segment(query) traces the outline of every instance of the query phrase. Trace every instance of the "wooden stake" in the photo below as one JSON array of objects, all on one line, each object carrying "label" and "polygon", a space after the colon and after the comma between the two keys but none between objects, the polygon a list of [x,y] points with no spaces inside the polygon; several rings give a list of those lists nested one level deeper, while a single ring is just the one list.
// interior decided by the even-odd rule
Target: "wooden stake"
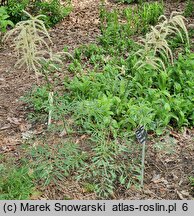
[{"label": "wooden stake", "polygon": [[146,141],[143,142],[142,153],[142,163],[141,178],[141,186],[143,189],[144,185],[144,170],[145,164],[144,166],[145,160],[145,153],[146,145]]},{"label": "wooden stake", "polygon": [[48,122],[48,127],[51,123],[52,116],[53,102],[53,92],[50,92],[48,98],[50,107],[49,111]]}]

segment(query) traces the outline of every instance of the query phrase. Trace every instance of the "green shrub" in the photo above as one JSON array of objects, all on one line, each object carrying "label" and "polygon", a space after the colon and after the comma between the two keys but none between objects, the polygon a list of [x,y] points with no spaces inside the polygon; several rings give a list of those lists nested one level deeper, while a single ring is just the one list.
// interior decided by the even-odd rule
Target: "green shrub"
[{"label": "green shrub", "polygon": [[34,16],[40,15],[45,15],[45,16],[44,20],[47,27],[50,27],[54,25],[61,20],[70,13],[71,9],[70,2],[69,0],[66,1],[66,5],[65,6],[61,5],[60,0],[54,0],[44,1],[46,0],[41,1],[37,0],[32,2],[33,1],[27,0],[9,0],[9,3],[7,7],[8,15],[9,15],[12,22],[16,24],[17,23],[22,20],[26,20],[27,18],[26,14],[23,13],[23,9],[24,10],[30,13]]},{"label": "green shrub", "polygon": [[60,0],[50,0],[48,1],[36,1],[34,6],[34,10],[37,11],[36,13],[45,15],[46,16],[45,21],[46,26],[51,27],[53,26],[60,21],[66,16],[70,13],[71,9],[71,8],[69,5],[65,7],[60,4]]},{"label": "green shrub", "polygon": [[8,26],[12,26],[13,28],[14,24],[7,18],[9,18],[9,14],[8,16],[7,11],[5,7],[0,7],[0,32],[4,32],[2,33],[6,32]]},{"label": "green shrub", "polygon": [[[64,95],[60,97],[60,105],[55,107],[54,114],[62,117],[69,116],[72,120],[77,133],[90,134],[93,144],[89,143],[92,152],[88,152],[87,160],[82,159],[80,164],[76,154],[81,155],[80,151],[75,150],[69,155],[66,153],[60,153],[59,149],[66,152],[66,147],[70,150],[70,146],[64,143],[64,146],[59,145],[56,150],[51,151],[45,148],[44,153],[40,153],[42,148],[34,148],[33,158],[37,168],[37,173],[46,183],[50,182],[50,177],[54,176],[54,179],[62,179],[70,173],[78,173],[77,179],[84,184],[91,184],[99,198],[106,198],[114,195],[116,188],[120,187],[125,190],[133,184],[139,185],[139,169],[140,159],[134,160],[134,151],[132,143],[127,141],[138,125],[145,125],[147,129],[155,132],[160,135],[166,127],[171,126],[171,127],[194,126],[194,120],[193,110],[194,86],[193,63],[194,57],[192,53],[185,56],[181,56],[174,62],[174,66],[167,67],[165,72],[158,73],[150,69],[142,70],[135,73],[130,77],[129,74],[121,75],[119,70],[113,65],[106,65],[101,73],[91,73],[84,75],[75,77],[71,80],[65,81],[65,86]],[[74,168],[72,161],[76,161],[79,164]],[[40,107],[42,107],[40,99],[36,98],[40,103]],[[126,59],[126,64],[131,60]],[[52,155],[58,156],[52,159]],[[134,161],[129,161],[130,157]],[[70,158],[75,157],[75,160]],[[58,168],[58,163],[61,164]]]},{"label": "green shrub", "polygon": [[12,21],[10,20],[9,19],[9,14],[8,16],[7,11],[5,7],[0,7],[0,44],[1,42],[3,34],[6,32],[8,26],[12,26],[13,27],[14,25]]},{"label": "green shrub", "polygon": [[[65,81],[65,86],[66,92],[64,96],[60,98],[60,104],[64,104],[64,110],[59,111],[69,113],[75,121],[74,123],[88,133],[93,133],[97,130],[107,130],[116,137],[126,133],[131,133],[140,124],[146,125],[147,129],[155,131],[158,133],[169,124],[174,127],[193,126],[194,122],[194,117],[192,112],[193,100],[193,83],[194,78],[193,73],[193,54],[188,54],[185,56],[179,55],[179,59],[174,62],[174,66],[168,66],[165,71],[158,72],[149,68],[142,69],[137,72],[130,75],[130,71],[125,74],[120,74],[120,68],[117,66],[118,62],[114,60],[103,66],[103,72],[90,72],[89,74],[76,76],[72,79]],[[40,107],[45,107],[40,95],[34,93],[33,100],[28,101],[37,109],[37,100]],[[133,58],[131,55],[124,63],[126,68],[130,65]],[[45,96],[46,106],[48,106],[47,96]],[[57,113],[58,106],[55,110]],[[71,106],[66,105],[71,104]]]},{"label": "green shrub", "polygon": [[7,7],[8,15],[10,16],[10,20],[15,24],[22,20],[24,20],[28,17],[23,13],[23,10],[27,10],[27,8],[30,2],[30,0],[9,0],[9,3]]}]

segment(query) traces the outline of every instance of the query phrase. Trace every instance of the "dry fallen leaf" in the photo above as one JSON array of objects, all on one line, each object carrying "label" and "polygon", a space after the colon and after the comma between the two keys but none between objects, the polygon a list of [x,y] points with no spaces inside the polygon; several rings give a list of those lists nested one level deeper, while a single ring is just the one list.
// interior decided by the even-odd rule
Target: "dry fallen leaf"
[{"label": "dry fallen leaf", "polygon": [[65,127],[63,130],[59,135],[59,137],[63,137],[63,136],[67,135],[67,131]]},{"label": "dry fallen leaf", "polygon": [[178,197],[182,200],[184,200],[184,198],[182,194],[178,191],[177,192]]},{"label": "dry fallen leaf", "polygon": [[19,139],[17,138],[19,137],[14,136],[12,137],[4,137],[2,140],[2,144],[6,146],[11,146],[21,144],[21,140]]},{"label": "dry fallen leaf", "polygon": [[22,122],[19,126],[20,131],[23,132],[24,132],[28,130],[32,127],[32,125],[24,122]]},{"label": "dry fallen leaf", "polygon": [[75,143],[77,144],[81,141],[87,138],[87,135],[82,135],[81,137],[77,139]]},{"label": "dry fallen leaf", "polygon": [[21,118],[17,119],[19,118],[12,117],[8,117],[7,120],[11,123],[16,125],[20,125],[22,120]]},{"label": "dry fallen leaf", "polygon": [[12,151],[16,150],[15,149],[15,147],[13,146],[1,146],[0,149],[0,153],[6,153]]},{"label": "dry fallen leaf", "polygon": [[38,200],[42,197],[40,197],[42,194],[42,192],[38,191],[34,191],[30,197],[30,200]]},{"label": "dry fallen leaf", "polygon": [[33,131],[25,131],[27,132],[23,132],[22,135],[22,139],[26,139],[25,140],[29,139],[33,137],[34,133]]},{"label": "dry fallen leaf", "polygon": [[159,179],[160,181],[160,176],[161,178],[160,174],[154,174],[152,180],[151,178],[151,182],[156,183]]},{"label": "dry fallen leaf", "polygon": [[190,195],[188,191],[183,190],[182,189],[181,194],[187,197],[191,196]]},{"label": "dry fallen leaf", "polygon": [[0,128],[0,130],[5,130],[10,128],[12,126],[9,124],[7,124],[3,126]]}]

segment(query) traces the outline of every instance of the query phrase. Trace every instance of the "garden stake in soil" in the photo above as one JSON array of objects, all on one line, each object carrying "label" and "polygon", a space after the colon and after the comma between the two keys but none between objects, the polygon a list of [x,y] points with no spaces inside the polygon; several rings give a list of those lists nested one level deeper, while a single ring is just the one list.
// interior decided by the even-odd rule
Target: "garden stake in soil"
[{"label": "garden stake in soil", "polygon": [[50,107],[49,111],[48,122],[48,127],[51,123],[52,116],[53,102],[53,92],[50,92],[49,95],[48,99]]},{"label": "garden stake in soil", "polygon": [[145,153],[145,148],[147,136],[147,133],[144,127],[145,126],[142,126],[138,128],[136,132],[136,137],[139,143],[141,143],[143,145],[142,150],[142,162],[141,177],[141,186],[143,189],[144,174],[144,169]]}]

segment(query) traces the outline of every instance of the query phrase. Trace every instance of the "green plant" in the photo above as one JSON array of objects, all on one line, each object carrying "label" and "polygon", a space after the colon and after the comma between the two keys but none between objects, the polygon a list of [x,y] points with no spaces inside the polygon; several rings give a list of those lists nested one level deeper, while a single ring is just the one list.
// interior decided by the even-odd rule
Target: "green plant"
[{"label": "green plant", "polygon": [[194,17],[194,2],[192,0],[188,0],[184,11],[184,15],[187,17]]},{"label": "green plant", "polygon": [[8,19],[9,17],[9,15],[8,15],[5,7],[0,7],[0,31],[4,33],[5,32],[6,32],[8,26],[12,26],[13,28],[14,24]]},{"label": "green plant", "polygon": [[70,5],[71,1],[70,0],[66,0],[65,3],[67,3],[62,5],[60,1],[58,0],[41,1],[37,0],[33,1],[27,0],[9,0],[9,4],[7,6],[8,15],[10,16],[11,21],[15,24],[23,20],[29,19],[23,11],[24,10],[33,15],[34,16],[40,15],[41,14],[45,16],[41,18],[44,19],[44,20],[47,27],[50,27],[54,25],[61,20],[70,13],[71,9]]},{"label": "green plant", "polygon": [[[119,10],[115,10],[111,12],[108,12],[103,5],[101,5],[100,10],[101,29],[102,35],[100,38],[101,43],[104,45],[108,46],[110,45],[117,46],[117,49],[127,49],[127,44],[129,36],[134,34],[147,32],[150,27],[149,25],[151,24],[155,24],[159,16],[163,14],[164,9],[162,3],[158,3],[157,2],[153,3],[145,3],[133,8],[129,7],[125,9],[121,12]],[[117,39],[120,38],[119,40]]]},{"label": "green plant", "polygon": [[189,177],[190,183],[193,188],[194,184],[194,177],[190,176],[192,177]]},{"label": "green plant", "polygon": [[16,33],[17,35],[14,40],[14,44],[15,52],[17,53],[18,61],[16,62],[16,66],[22,67],[24,65],[26,66],[28,70],[34,70],[36,74],[40,71],[41,65],[41,61],[45,61],[44,55],[47,54],[52,55],[51,51],[48,44],[44,38],[46,36],[49,40],[52,43],[49,35],[42,20],[40,20],[41,17],[45,17],[43,15],[39,15],[35,17],[31,16],[30,14],[25,11],[24,12],[30,19],[26,21],[22,21],[16,24],[15,28],[8,32],[4,37],[4,41],[8,40],[10,36]]},{"label": "green plant", "polygon": [[[182,24],[183,19],[174,14],[168,21],[164,20],[155,27],[151,28],[148,39],[152,42],[147,43],[149,54],[157,58],[159,71],[156,64],[154,68],[149,64],[136,70],[134,66],[140,56],[134,55],[140,47],[129,36],[132,32],[126,32],[126,23],[121,23],[120,20],[124,14],[113,11],[109,14],[105,9],[101,14],[102,30],[101,43],[82,46],[76,49],[73,54],[74,59],[68,59],[64,70],[67,75],[63,81],[64,85],[59,87],[47,84],[41,90],[46,89],[44,97],[33,90],[29,102],[31,107],[39,106],[34,115],[44,112],[48,113],[52,105],[52,118],[53,122],[49,131],[56,131],[74,139],[74,135],[84,137],[84,143],[80,142],[81,138],[76,142],[69,141],[54,145],[48,145],[49,141],[44,141],[43,145],[33,148],[32,161],[33,170],[36,170],[37,179],[42,179],[42,183],[53,181],[57,182],[59,178],[64,181],[64,178],[70,176],[77,179],[88,190],[96,193],[99,198],[112,198],[119,192],[125,190],[132,185],[139,186],[141,178],[140,160],[140,145],[135,145],[134,134],[139,125],[145,125],[146,130],[160,136],[170,128],[193,127],[194,123],[193,105],[194,101],[194,81],[193,64],[194,56],[188,47],[175,58],[168,41],[174,40],[174,34],[179,35],[179,39],[185,41],[187,37]],[[53,102],[49,104],[48,94],[57,88],[53,95]],[[45,66],[44,71],[54,83],[49,69]],[[138,22],[139,33],[141,31],[141,22]],[[74,166],[74,160],[78,161],[78,165]],[[161,142],[154,147],[159,149]],[[73,76],[66,69],[74,72]],[[141,52],[145,52],[144,45]],[[129,20],[132,16],[130,10]],[[180,42],[178,46],[184,46]],[[161,67],[164,63],[165,69]],[[154,59],[150,57],[154,64]],[[82,157],[77,159],[78,155]],[[177,42],[174,46],[176,49]]]},{"label": "green plant", "polygon": [[50,82],[47,86],[39,87],[38,88],[34,87],[31,92],[29,92],[23,97],[20,99],[26,103],[31,104],[31,106],[28,106],[28,109],[33,109],[33,112],[28,113],[28,117],[29,121],[34,122],[40,121],[42,122],[46,122],[46,119],[48,119],[48,124],[46,125],[50,126],[52,117],[53,107],[53,101],[55,96],[57,96],[51,91]]},{"label": "green plant", "polygon": [[142,31],[146,32],[150,27],[150,25],[155,25],[157,23],[158,19],[159,16],[163,14],[164,10],[164,7],[162,3],[156,2],[152,2],[154,3],[145,3],[140,6],[139,13],[140,19],[142,22],[140,29],[141,27],[142,29]]},{"label": "green plant", "polygon": [[69,141],[65,142],[63,142],[56,145],[52,146],[47,145],[46,142],[42,147],[41,145],[30,148],[28,154],[32,157],[32,161],[30,166],[33,171],[35,179],[38,180],[44,180],[44,184],[46,185],[53,181],[57,182],[57,180],[62,180],[72,174],[83,165],[85,160],[86,160],[87,156],[86,152],[81,151],[78,145]]},{"label": "green plant", "polygon": [[8,168],[3,165],[1,166],[0,167],[0,172],[1,176],[0,181],[0,200],[28,200],[33,192],[34,190],[33,176],[29,168],[24,166],[25,167],[20,168],[16,167]]},{"label": "green plant", "polygon": [[46,26],[51,27],[53,26],[60,21],[66,16],[70,13],[71,9],[70,5],[70,1],[66,1],[66,5],[65,6],[61,5],[60,0],[50,0],[48,1],[35,1],[34,8],[35,12],[36,10],[38,14],[42,14],[45,15],[45,22]]},{"label": "green plant", "polygon": [[[115,140],[115,142],[107,141],[104,135],[98,135],[94,137],[97,142],[97,146],[93,148],[93,152],[90,163],[85,163],[83,168],[78,170],[78,175],[75,179],[86,182],[86,184],[92,185],[93,190],[95,191],[99,198],[107,198],[111,196],[114,197],[114,193],[119,184],[124,188],[129,188],[136,180],[131,178],[131,175],[138,176],[140,175],[140,169],[134,165],[130,159],[130,153],[131,155],[130,147],[130,143],[120,143]],[[138,180],[137,183],[138,185]]]},{"label": "green plant", "polygon": [[9,15],[8,15],[5,7],[0,7],[0,41],[1,43],[3,33],[5,33],[7,29],[8,26],[12,26],[13,28],[14,24],[10,21],[12,20],[7,19],[9,18]]},{"label": "green plant", "polygon": [[[47,86],[42,86],[44,87],[35,87],[24,97],[22,97],[22,100],[27,103],[32,104],[33,104],[33,108],[35,112],[39,113],[46,112],[49,106],[48,95],[49,97],[49,91]],[[31,108],[31,107],[32,106],[28,107]]]},{"label": "green plant", "polygon": [[9,4],[7,6],[7,10],[9,17],[10,15],[10,20],[15,24],[19,22],[20,21],[24,20],[28,17],[25,16],[27,15],[23,13],[23,10],[27,10],[27,8],[30,2],[30,0],[9,0]]},{"label": "green plant", "polygon": [[77,73],[81,73],[83,71],[82,67],[80,63],[77,59],[74,59],[72,63],[69,64],[68,69],[70,72]]},{"label": "green plant", "polygon": [[[183,35],[184,32],[184,34],[186,38],[186,41],[189,45],[189,41],[188,32],[184,23],[184,17],[180,15],[175,15],[177,14],[176,12],[172,12],[170,19],[167,19],[163,14],[159,19],[159,20],[164,19],[164,21],[154,27],[150,27],[152,28],[151,32],[146,34],[146,38],[141,40],[143,44],[139,44],[144,48],[138,50],[135,54],[139,56],[140,60],[136,63],[134,67],[137,69],[139,69],[146,66],[150,66],[154,68],[155,69],[160,69],[162,66],[162,70],[165,70],[165,63],[169,62],[170,60],[173,65],[173,55],[168,43],[167,39],[169,35],[173,35],[177,32],[182,40],[182,42],[184,42]],[[179,30],[180,28],[183,32],[183,33]]]}]

